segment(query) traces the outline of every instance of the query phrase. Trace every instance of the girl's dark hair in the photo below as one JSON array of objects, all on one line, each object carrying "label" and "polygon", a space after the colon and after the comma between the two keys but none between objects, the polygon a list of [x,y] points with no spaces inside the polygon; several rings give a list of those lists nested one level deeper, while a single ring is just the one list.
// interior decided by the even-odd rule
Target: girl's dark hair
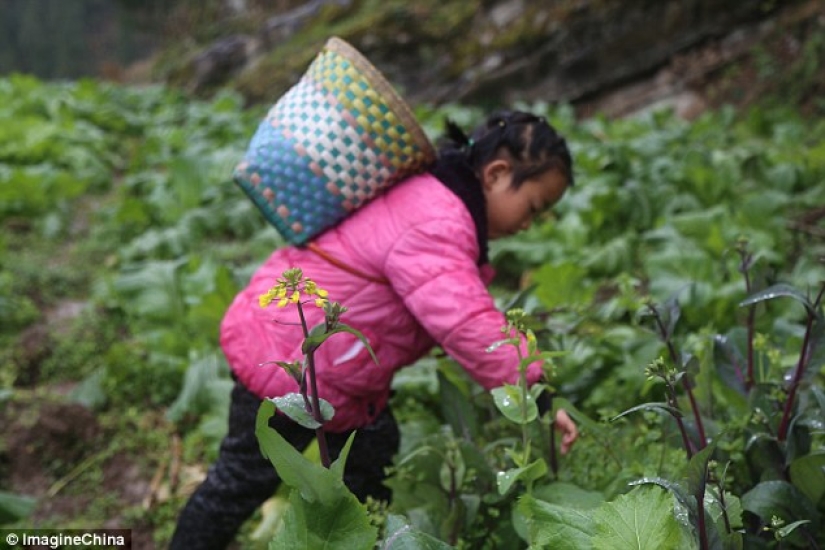
[{"label": "girl's dark hair", "polygon": [[490,116],[487,121],[476,128],[469,138],[459,126],[449,119],[445,121],[445,133],[440,143],[440,152],[453,151],[464,151],[466,160],[475,173],[479,176],[484,165],[507,154],[513,163],[513,187],[518,188],[525,180],[545,172],[550,169],[558,169],[566,176],[569,186],[573,186],[572,158],[565,140],[543,117],[520,111],[499,111]]}]

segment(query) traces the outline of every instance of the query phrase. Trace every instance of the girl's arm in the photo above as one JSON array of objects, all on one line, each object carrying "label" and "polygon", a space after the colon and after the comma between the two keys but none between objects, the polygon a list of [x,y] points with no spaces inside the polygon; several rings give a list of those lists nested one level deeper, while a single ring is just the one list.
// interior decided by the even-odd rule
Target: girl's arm
[{"label": "girl's arm", "polygon": [[[519,356],[513,346],[501,346],[491,353],[486,351],[490,345],[506,337],[500,330],[506,323],[504,315],[497,308],[483,281],[475,259],[479,256],[475,236],[468,229],[467,224],[455,220],[443,219],[414,226],[402,235],[388,256],[383,271],[410,312],[444,350],[468,371],[471,376],[486,389],[517,382]],[[538,363],[528,367],[528,382],[533,383],[537,381],[541,373]],[[522,357],[527,355],[526,341],[522,337],[521,346]]]}]

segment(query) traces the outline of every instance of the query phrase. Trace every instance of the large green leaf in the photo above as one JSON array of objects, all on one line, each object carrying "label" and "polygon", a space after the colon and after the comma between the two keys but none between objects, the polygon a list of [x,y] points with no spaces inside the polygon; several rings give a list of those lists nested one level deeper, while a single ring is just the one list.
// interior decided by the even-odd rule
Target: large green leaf
[{"label": "large green leaf", "polygon": [[461,387],[455,383],[455,377],[448,377],[443,370],[438,370],[437,375],[439,400],[442,413],[446,421],[452,428],[454,433],[470,441],[478,435],[479,425],[477,408],[473,406],[470,396],[464,391],[465,387]]},{"label": "large green leaf", "polygon": [[12,522],[27,516],[33,511],[37,501],[35,498],[27,496],[11,493],[4,491],[0,491],[0,525]]},{"label": "large green leaf", "polygon": [[718,440],[714,441],[693,455],[690,460],[685,472],[686,484],[686,488],[688,492],[698,498],[704,494],[707,482],[708,468],[708,462],[716,448]]},{"label": "large green leaf", "polygon": [[199,406],[207,405],[212,401],[207,388],[210,383],[219,379],[222,371],[225,367],[225,360],[214,353],[193,357],[185,373],[183,387],[175,401],[167,410],[166,417],[173,422],[180,422],[186,414],[195,412]]},{"label": "large green leaf", "polygon": [[670,492],[674,497],[682,508],[690,512],[691,510],[695,512],[696,508],[696,504],[695,497],[688,492],[681,484],[661,477],[645,477],[630,483],[631,486],[655,485]]},{"label": "large green leaf", "polygon": [[747,363],[736,338],[737,334],[731,335],[715,335],[714,340],[714,362],[719,378],[731,392],[726,393],[733,404],[739,406],[740,410],[744,410],[747,405],[746,396],[745,378],[747,374]]},{"label": "large green leaf", "polygon": [[376,365],[378,364],[378,360],[369,341],[363,333],[356,329],[340,322],[336,327],[328,332],[324,331],[324,324],[320,324],[313,327],[302,345],[302,353],[307,353],[312,349],[318,348],[325,341],[336,334],[343,333],[348,333],[353,335],[362,342]]},{"label": "large green leaf", "polygon": [[538,409],[533,395],[528,391],[525,396],[521,387],[509,384],[490,390],[497,408],[506,418],[512,422],[519,424],[526,424],[535,420],[538,416]]},{"label": "large green leaf", "polygon": [[689,547],[685,535],[673,515],[673,503],[671,497],[663,490],[652,487],[640,487],[625,495],[619,496],[615,501],[605,504],[593,513],[594,534],[592,541],[594,550],[660,550],[665,548],[676,549]]},{"label": "large green leaf", "polygon": [[740,306],[747,306],[781,297],[788,297],[794,299],[805,307],[808,312],[813,312],[813,305],[805,294],[788,284],[780,283],[758,292],[750,296],[746,299],[740,302]]},{"label": "large green leaf", "polygon": [[760,479],[779,479],[783,478],[786,465],[785,457],[783,452],[782,447],[775,437],[765,433],[757,433],[748,440],[745,446],[745,455],[751,467],[754,471],[759,472]]},{"label": "large green leaf", "polygon": [[558,505],[539,500],[529,495],[524,495],[518,500],[517,511],[522,517],[527,527],[528,540],[533,548],[551,548],[555,550],[588,550],[593,548],[592,539],[596,532],[594,522],[590,512],[586,512],[569,505]]},{"label": "large green leaf", "polygon": [[272,401],[264,400],[259,409],[256,421],[256,435],[264,455],[272,462],[283,482],[299,491],[303,499],[311,503],[318,503],[322,505],[328,505],[341,499],[343,494],[349,492],[340,477],[326,468],[309,460],[299,452],[275,430],[270,427],[268,422],[276,410]]},{"label": "large green leaf", "polygon": [[616,237],[605,244],[599,247],[594,248],[588,256],[584,264],[591,275],[596,276],[614,275],[623,271],[632,271],[633,247],[638,237],[632,233],[628,233]]},{"label": "large green leaf", "polygon": [[543,477],[547,474],[547,467],[546,463],[542,458],[534,461],[526,466],[502,471],[497,474],[497,482],[499,494],[503,495],[507,493],[517,481],[523,481],[529,484],[534,481]]},{"label": "large green leaf", "polygon": [[380,550],[446,550],[453,547],[434,537],[417,529],[405,521],[403,517],[396,514],[388,514],[386,522],[386,536],[379,546]]},{"label": "large green leaf", "polygon": [[817,504],[820,502],[825,494],[825,452],[817,452],[812,454],[803,456],[793,461],[790,465],[790,474],[792,483],[810,499],[812,503]]},{"label": "large green leaf", "polygon": [[367,510],[351,492],[338,492],[335,499],[325,502],[320,501],[310,502],[301,497],[298,491],[293,490],[289,499],[291,505],[285,514],[281,528],[274,536],[269,545],[270,550],[294,550],[323,549],[372,550],[377,540],[377,530],[370,522]]},{"label": "large green leaf", "polygon": [[713,520],[719,533],[724,533],[728,524],[732,530],[741,530],[743,527],[743,511],[740,499],[735,495],[729,492],[725,491],[721,499],[719,492],[714,488],[707,491],[705,495],[704,505],[708,517]]},{"label": "large green leaf", "polygon": [[762,521],[769,525],[773,516],[779,517],[787,523],[803,520],[809,520],[814,531],[818,529],[820,518],[817,509],[808,497],[794,485],[785,481],[775,480],[762,482],[758,484],[742,496],[741,501],[743,509],[760,517]]},{"label": "large green leaf", "polygon": [[561,481],[534,487],[532,495],[537,498],[548,503],[566,506],[584,510],[588,510],[596,508],[605,501],[604,495],[600,492],[585,489],[572,483]]},{"label": "large green leaf", "polygon": [[180,273],[187,262],[186,258],[174,260],[146,262],[124,270],[115,280],[114,288],[127,313],[145,322],[173,323],[184,318],[185,312],[185,298],[181,286]]},{"label": "large green leaf", "polygon": [[573,263],[563,263],[554,265],[546,264],[535,272],[534,279],[537,284],[536,295],[547,309],[552,309],[558,307],[579,307],[587,305],[592,301],[594,294],[594,285],[586,280],[586,271],[578,265]]},{"label": "large green leaf", "polygon": [[[316,429],[320,427],[321,423],[317,421],[311,413],[306,410],[305,403],[302,395],[298,393],[289,393],[289,394],[271,399],[278,409],[285,414],[291,419],[304,427],[311,429]],[[332,405],[325,400],[319,398],[319,403],[322,417],[326,421],[331,420],[334,415],[334,409]]]}]

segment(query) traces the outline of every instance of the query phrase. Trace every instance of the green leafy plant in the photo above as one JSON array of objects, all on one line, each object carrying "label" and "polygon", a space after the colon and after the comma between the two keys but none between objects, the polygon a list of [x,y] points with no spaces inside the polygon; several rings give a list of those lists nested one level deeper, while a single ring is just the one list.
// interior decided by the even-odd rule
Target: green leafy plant
[{"label": "green leafy plant", "polygon": [[[572,107],[537,104],[520,106],[544,115],[566,136],[574,154],[577,181],[552,214],[519,237],[491,242],[491,257],[500,275],[492,290],[504,311],[514,299],[537,321],[530,325],[541,349],[559,350],[553,405],[571,412],[583,433],[572,455],[551,463],[549,417],[525,424],[513,422],[447,358],[435,354],[396,375],[392,408],[402,428],[401,450],[391,479],[395,496],[385,524],[396,540],[425,536],[467,548],[541,546],[553,524],[540,515],[528,525],[513,518],[522,501],[561,506],[574,517],[590,518],[614,502],[647,515],[666,490],[651,481],[679,485],[690,501],[687,452],[675,419],[661,405],[613,418],[643,403],[668,403],[665,381],[647,378],[642,367],[662,359],[664,368],[686,372],[713,455],[707,463],[705,515],[711,547],[714,532],[727,533],[722,500],[733,532],[741,532],[747,548],[804,546],[806,533],[823,545],[822,501],[822,344],[816,317],[802,358],[808,304],[813,305],[825,274],[822,206],[825,202],[825,124],[787,108],[719,109],[688,123],[663,110],[617,120],[599,116],[580,119]],[[0,317],[0,391],[11,400],[74,388],[73,397],[94,407],[102,420],[166,409],[167,430],[179,432],[186,467],[203,468],[215,455],[225,421],[228,372],[216,339],[216,327],[229,302],[264,257],[283,243],[228,178],[264,110],[224,91],[203,102],[161,85],[136,88],[95,81],[47,82],[18,75],[0,79]],[[497,473],[515,468],[513,453],[524,455],[524,426],[531,444],[530,463],[543,456],[550,466],[527,495],[521,480],[499,495]],[[429,135],[437,136],[447,115],[468,128],[485,115],[479,108],[445,105],[415,109]],[[167,501],[163,514],[137,507],[130,512],[130,525],[151,524],[161,547],[174,519],[175,501]],[[681,380],[672,386],[695,459],[701,452],[693,407]],[[118,510],[101,512],[109,493],[70,518],[55,513],[54,523],[91,524],[112,520]],[[672,296],[678,296],[679,316],[670,335],[677,361],[663,342],[650,306],[667,318]],[[19,359],[41,354],[37,388],[20,388]],[[131,454],[159,464],[170,460],[167,445],[149,445]],[[775,295],[738,306],[779,281],[788,284]],[[7,455],[0,457],[2,482],[13,482]],[[133,428],[116,431],[111,437],[133,441]],[[753,252],[732,243],[747,234]],[[788,400],[795,373],[801,372],[794,398]],[[54,346],[29,338],[45,332]],[[674,518],[688,513],[676,499]],[[82,304],[83,316],[65,316]],[[784,441],[777,437],[786,416]]]},{"label": "green leafy plant", "polygon": [[[335,462],[331,462],[323,426],[335,414],[332,405],[318,396],[316,377],[315,351],[330,337],[341,332],[349,332],[364,342],[373,358],[377,361],[365,337],[358,331],[340,322],[340,317],[347,309],[338,303],[328,301],[326,291],[321,289],[297,267],[284,272],[282,276],[268,292],[260,296],[260,307],[268,307],[274,300],[279,307],[295,306],[304,338],[302,346],[304,360],[292,362],[276,360],[271,363],[285,370],[298,384],[301,393],[281,396],[264,401],[259,411],[256,432],[263,452],[272,462],[283,482],[292,488],[289,507],[282,528],[275,535],[269,546],[277,548],[298,548],[302,543],[313,547],[331,545],[352,548],[372,548],[378,535],[370,523],[366,509],[346,487],[343,482],[343,471],[354,434],[349,439]],[[269,428],[268,420],[278,409],[299,425],[315,430],[321,461],[320,466],[307,459],[274,430]],[[303,307],[310,302],[325,310],[324,322],[312,327],[308,327]]]},{"label": "green leafy plant", "polygon": [[[521,426],[522,436],[522,445],[521,454],[514,452],[509,453],[520,472],[501,472],[499,476],[501,490],[503,494],[516,479],[526,479],[525,474],[529,471],[541,475],[546,471],[546,463],[541,459],[537,462],[531,463],[531,444],[528,424],[536,420],[539,416],[537,397],[544,391],[552,392],[552,388],[544,384],[527,385],[527,369],[529,365],[538,362],[544,365],[553,358],[563,354],[563,352],[540,352],[537,347],[537,341],[534,332],[525,325],[525,310],[518,308],[507,311],[507,325],[501,329],[509,337],[491,345],[486,351],[493,351],[502,345],[511,345],[516,349],[519,359],[518,367],[519,377],[518,385],[505,385],[491,391],[496,407],[508,420]],[[522,357],[521,342],[521,334],[527,338],[527,355]],[[555,464],[555,449],[553,447],[551,461]]]},{"label": "green leafy plant", "polygon": [[[679,305],[673,300],[664,309],[648,305],[659,335],[668,350],[668,359],[659,358],[646,369],[648,377],[661,380],[665,387],[667,402],[642,404],[625,411],[622,415],[641,410],[657,410],[671,415],[677,424],[689,462],[683,484],[662,480],[645,480],[671,490],[688,513],[689,523],[695,530],[700,548],[738,548],[746,541],[755,545],[764,532],[770,532],[775,540],[794,547],[816,548],[820,517],[817,507],[825,490],[825,476],[820,472],[804,479],[794,474],[801,466],[823,462],[822,450],[811,446],[821,429],[821,422],[810,421],[825,414],[822,390],[811,384],[813,370],[823,366],[822,354],[817,352],[825,326],[822,309],[824,283],[813,299],[787,284],[777,284],[753,293],[739,304],[747,309],[745,350],[720,336],[715,339],[721,360],[701,366],[694,355],[677,353],[672,331],[679,316]],[[775,380],[776,368],[758,369],[755,364],[760,353],[765,354],[764,360],[778,359],[778,355],[756,345],[754,309],[756,305],[779,298],[791,298],[801,304],[805,311],[804,329],[796,364]],[[704,405],[698,402],[691,391],[702,377],[710,377],[731,406],[708,395]],[[726,479],[731,458],[745,458],[750,469],[737,468],[733,484]],[[748,290],[752,290],[748,274],[752,264],[745,246],[741,243],[739,250]],[[709,473],[709,464],[713,455],[727,461],[721,475]],[[742,517],[731,517],[727,511],[733,503],[737,512],[743,510],[751,516],[750,524],[742,526]],[[709,420],[715,427],[710,445],[702,426]],[[695,421],[690,434],[683,420],[685,407]],[[688,404],[681,405],[676,388],[682,388]],[[744,412],[751,421],[743,425],[736,420]],[[715,480],[716,491],[707,492],[709,480]],[[712,517],[707,507],[720,511],[718,518]],[[715,453],[718,444],[725,451]],[[722,444],[726,440],[733,440],[733,444]],[[726,493],[732,484],[733,494]]]},{"label": "green leafy plant", "polygon": [[11,522],[27,516],[32,512],[36,503],[36,499],[21,495],[11,493],[4,491],[0,491],[0,525],[11,523]]},{"label": "green leafy plant", "polygon": [[[315,353],[328,338],[344,332],[354,335],[363,343],[376,363],[377,358],[365,336],[358,330],[341,322],[340,318],[348,309],[337,302],[329,302],[327,292],[320,288],[297,267],[285,271],[272,288],[260,297],[260,307],[266,307],[275,301],[278,307],[295,306],[303,334],[302,361],[275,361],[271,362],[284,370],[298,383],[300,392],[268,399],[263,402],[258,414],[256,432],[263,452],[271,461],[282,481],[291,488],[289,503],[282,525],[270,543],[270,548],[334,547],[372,549],[378,540],[378,531],[371,522],[368,508],[357,499],[343,483],[343,473],[355,431],[349,438],[337,459],[331,462],[323,425],[335,414],[332,405],[319,397],[317,389]],[[321,461],[319,465],[305,457],[267,424],[277,409],[302,426],[315,430]],[[421,543],[431,548],[440,547],[435,540],[404,525],[401,518],[389,518],[387,538],[381,546],[386,549],[415,548]],[[324,309],[324,321],[313,327],[307,325],[303,307],[310,303]]]},{"label": "green leafy plant", "polygon": [[[295,305],[304,339],[302,345],[303,361],[290,362],[284,361],[274,361],[273,363],[285,370],[296,382],[300,389],[300,394],[290,394],[272,399],[276,407],[300,425],[316,431],[322,463],[326,468],[330,467],[330,459],[323,427],[324,423],[333,417],[334,410],[331,404],[319,397],[316,379],[315,352],[327,339],[336,334],[346,332],[355,335],[365,346],[373,359],[377,364],[377,359],[365,336],[360,331],[340,322],[340,316],[348,310],[339,303],[327,301],[327,291],[317,287],[316,283],[303,275],[301,268],[290,268],[283,275],[271,289],[260,297],[260,307],[266,307],[276,300],[278,307],[284,307],[290,304]],[[324,309],[324,322],[312,327],[308,327],[303,307],[310,300],[317,306]]]}]

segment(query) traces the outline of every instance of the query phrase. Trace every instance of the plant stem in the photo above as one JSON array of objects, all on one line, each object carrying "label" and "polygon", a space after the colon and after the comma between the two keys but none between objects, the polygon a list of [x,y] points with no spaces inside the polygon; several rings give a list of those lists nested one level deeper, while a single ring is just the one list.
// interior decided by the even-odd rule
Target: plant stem
[{"label": "plant stem", "polygon": [[[681,379],[682,385],[689,399],[700,440],[700,449],[705,447],[707,444],[704,428],[698,405],[693,394],[686,372]],[[681,362],[675,349],[665,328],[660,315],[656,308],[649,306],[653,313],[662,338],[666,345],[672,362],[677,368],[681,367]],[[688,438],[682,420],[677,418],[678,423],[687,449],[688,455],[692,457],[692,447]]]},{"label": "plant stem", "polygon": [[558,477],[558,462],[555,441],[555,417],[553,416],[553,395],[551,392],[548,399],[549,403],[548,409],[551,416],[549,435],[549,450],[551,470],[555,479]]},{"label": "plant stem", "polygon": [[812,307],[808,312],[808,316],[806,324],[806,329],[795,373],[790,387],[778,433],[778,440],[782,442],[786,440],[791,418],[791,414],[793,407],[797,390],[803,376],[809,357],[809,344],[816,315],[816,311],[819,307],[825,290],[825,282],[822,286]]},{"label": "plant stem", "polygon": [[732,530],[725,500],[724,495],[724,487],[721,482],[717,482],[717,487],[719,491],[719,501],[723,519],[725,525],[726,533],[732,533]]},{"label": "plant stem", "polygon": [[696,424],[698,432],[700,444],[700,449],[705,447],[707,445],[707,441],[698,405],[689,382],[687,375],[683,376],[681,381],[689,399]]},{"label": "plant stem", "polygon": [[[456,504],[458,494],[455,469],[452,464],[449,465],[450,477],[449,506],[451,510]],[[455,546],[458,542],[460,522],[456,520],[453,523],[450,534],[448,538],[450,546]]]},{"label": "plant stem", "polygon": [[[527,399],[528,391],[527,387],[526,368],[522,369],[521,366],[523,357],[521,352],[520,345],[516,343],[516,349],[520,367],[519,376],[519,383],[522,394],[521,404],[522,426],[522,437],[524,464],[529,461],[530,453],[530,444],[528,431],[528,427],[526,422],[527,416]],[[516,342],[521,342],[518,331],[516,331]]]},{"label": "plant stem", "polygon": [[[755,330],[755,322],[756,304],[749,306],[746,324],[747,328],[747,367],[745,383],[746,390],[751,390],[754,384],[754,352],[753,345]],[[743,257],[742,269],[745,279],[746,291],[749,296],[752,292],[752,285],[750,279],[749,273],[746,267],[747,263]]]},{"label": "plant stem", "polygon": [[[668,447],[665,445],[661,445],[661,452],[659,458],[657,469],[657,473],[661,476],[664,469],[665,460]],[[670,423],[664,422],[662,426],[662,441],[665,442],[670,438]]]},{"label": "plant stem", "polygon": [[50,487],[46,493],[47,498],[53,498],[64,488],[70,483],[91,467],[106,459],[114,453],[115,447],[112,445],[95,454],[91,455],[76,466],[65,476],[57,481]]},{"label": "plant stem", "polygon": [[[688,460],[692,459],[693,453],[693,446],[689,438],[681,416],[673,415],[674,417],[680,432],[684,448],[685,448]],[[678,403],[676,398],[675,389],[670,380],[666,380],[666,385],[669,403],[672,408],[679,410]]]},{"label": "plant stem", "polygon": [[[307,354],[307,366],[310,389],[311,389],[311,406],[308,410],[316,421],[321,425],[315,430],[319,448],[319,452],[322,464],[326,468],[330,468],[331,462],[323,425],[324,421],[320,406],[315,373],[314,350],[310,349]],[[309,332],[301,303],[298,301],[297,305],[302,328],[305,339],[309,337]],[[301,387],[305,403],[307,403],[306,388],[305,384]]]},{"label": "plant stem", "polygon": [[322,416],[316,381],[315,373],[314,352],[308,353],[308,369],[310,372],[310,383],[312,390],[312,411],[313,416],[321,425],[315,430],[319,448],[319,453],[323,467],[329,468],[331,464],[331,460],[323,427],[325,420]]},{"label": "plant stem", "polygon": [[709,545],[707,531],[705,523],[704,492],[704,483],[699,491],[699,492],[695,497],[697,501],[697,518],[700,541],[700,550],[709,550]]}]

